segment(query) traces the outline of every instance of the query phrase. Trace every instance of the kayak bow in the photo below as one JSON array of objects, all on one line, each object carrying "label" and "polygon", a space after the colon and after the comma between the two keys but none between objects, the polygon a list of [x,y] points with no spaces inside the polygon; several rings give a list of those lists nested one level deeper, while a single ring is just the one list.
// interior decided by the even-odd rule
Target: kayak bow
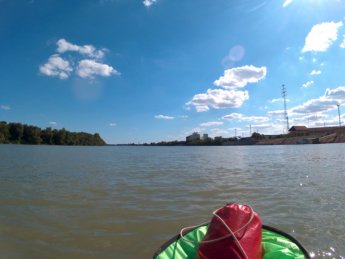
[{"label": "kayak bow", "polygon": [[[288,234],[272,227],[263,225],[262,228],[262,235],[263,259],[272,259],[276,258],[283,259],[311,259],[305,248],[294,238]],[[184,236],[189,240],[194,242],[189,242],[181,238],[181,236],[177,235],[162,245],[158,251],[154,255],[153,259],[193,259],[196,257],[198,248],[206,233],[209,225],[207,224],[190,229]]]}]

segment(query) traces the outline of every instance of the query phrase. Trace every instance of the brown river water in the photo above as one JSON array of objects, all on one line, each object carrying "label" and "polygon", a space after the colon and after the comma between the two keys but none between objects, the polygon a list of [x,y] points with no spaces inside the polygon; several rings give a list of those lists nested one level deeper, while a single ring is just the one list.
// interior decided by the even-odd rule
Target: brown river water
[{"label": "brown river water", "polygon": [[179,232],[180,228],[209,220],[213,210],[230,202],[250,204],[260,215],[264,224],[276,227],[291,234],[301,242],[314,258],[345,258],[345,144],[340,144],[318,145],[216,147],[75,147],[0,145],[0,258],[151,258],[160,245]]}]

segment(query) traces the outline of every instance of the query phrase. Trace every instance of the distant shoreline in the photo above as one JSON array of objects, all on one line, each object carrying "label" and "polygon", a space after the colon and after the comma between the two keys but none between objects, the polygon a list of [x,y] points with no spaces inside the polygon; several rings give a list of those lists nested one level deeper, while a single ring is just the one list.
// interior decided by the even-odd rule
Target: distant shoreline
[{"label": "distant shoreline", "polygon": [[213,139],[201,140],[189,141],[191,142],[183,141],[162,141],[157,143],[151,142],[153,143],[134,144],[136,143],[120,144],[107,144],[107,146],[238,146],[261,145],[287,145],[310,144],[344,143],[345,143],[345,127],[334,127],[321,130],[324,128],[317,128],[320,129],[316,132],[305,130],[298,131],[287,134],[275,135],[267,135],[256,133],[251,137],[239,138],[227,138],[217,137],[214,141]]},{"label": "distant shoreline", "polygon": [[69,146],[103,146],[107,144],[101,137],[98,133],[92,134],[84,132],[70,132],[64,128],[60,129],[53,129],[49,127],[42,129],[36,126],[29,125],[20,123],[9,123],[2,121],[0,124],[0,144],[18,144],[41,145],[46,145]]}]

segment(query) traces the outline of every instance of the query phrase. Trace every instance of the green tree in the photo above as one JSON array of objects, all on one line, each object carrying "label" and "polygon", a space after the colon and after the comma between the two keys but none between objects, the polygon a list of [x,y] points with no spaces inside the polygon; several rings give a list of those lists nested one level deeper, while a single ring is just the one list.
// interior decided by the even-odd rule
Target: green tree
[{"label": "green tree", "polygon": [[47,129],[41,131],[41,135],[42,143],[45,144],[52,145],[53,143],[53,132],[51,127],[50,127],[46,128]]},{"label": "green tree", "polygon": [[66,131],[64,128],[60,130],[54,131],[53,140],[54,144],[59,145],[65,145],[66,135]]},{"label": "green tree", "polygon": [[3,143],[8,143],[9,141],[9,135],[10,137],[8,126],[6,122],[0,122],[0,143],[5,144]]},{"label": "green tree", "polygon": [[43,130],[38,127],[30,125],[24,125],[20,123],[12,123],[0,122],[0,143],[33,144],[63,145],[105,145],[105,142],[98,133],[92,134],[87,133],[83,132],[72,132],[68,131],[64,128],[59,130],[50,128],[50,127]]},{"label": "green tree", "polygon": [[41,139],[41,129],[35,126],[25,125],[24,125],[22,141],[22,143],[27,144],[40,144],[42,140]]},{"label": "green tree", "polygon": [[18,123],[9,123],[9,129],[10,137],[9,139],[11,143],[18,144],[20,143],[23,136],[23,132],[24,128],[22,124]]}]

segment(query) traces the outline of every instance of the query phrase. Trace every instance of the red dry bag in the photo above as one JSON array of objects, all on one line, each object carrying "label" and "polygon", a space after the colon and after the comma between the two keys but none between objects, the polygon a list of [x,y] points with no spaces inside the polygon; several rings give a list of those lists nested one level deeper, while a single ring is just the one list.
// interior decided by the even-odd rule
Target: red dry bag
[{"label": "red dry bag", "polygon": [[213,217],[210,223],[206,235],[200,245],[198,252],[200,259],[262,259],[262,248],[261,244],[262,234],[262,222],[258,215],[249,205],[234,204],[229,204],[213,212]]}]

